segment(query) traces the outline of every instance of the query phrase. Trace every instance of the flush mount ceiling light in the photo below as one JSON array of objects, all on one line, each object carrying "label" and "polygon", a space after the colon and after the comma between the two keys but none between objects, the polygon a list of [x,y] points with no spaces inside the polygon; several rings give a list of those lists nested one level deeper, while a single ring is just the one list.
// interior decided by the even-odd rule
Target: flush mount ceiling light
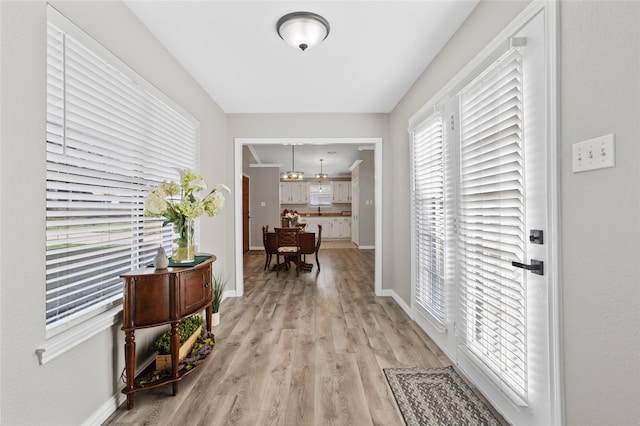
[{"label": "flush mount ceiling light", "polygon": [[292,12],[281,17],[278,21],[276,26],[279,36],[290,45],[304,51],[317,45],[325,39],[329,35],[330,26],[327,20],[321,16],[317,14],[309,12]]},{"label": "flush mount ceiling light", "polygon": [[294,145],[292,145],[292,170],[286,172],[282,175],[282,179],[287,180],[302,180],[303,178],[304,173],[299,171],[295,171],[295,156]]},{"label": "flush mount ceiling light", "polygon": [[315,176],[315,178],[320,179],[327,179],[329,174],[323,173],[322,165],[323,163],[323,159],[320,159],[320,163],[321,169],[319,174],[318,172]]}]

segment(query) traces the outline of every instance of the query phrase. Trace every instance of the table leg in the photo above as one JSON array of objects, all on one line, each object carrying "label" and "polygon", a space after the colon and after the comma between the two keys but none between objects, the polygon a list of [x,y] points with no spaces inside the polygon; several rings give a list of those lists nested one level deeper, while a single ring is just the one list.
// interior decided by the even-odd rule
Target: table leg
[{"label": "table leg", "polygon": [[132,329],[125,332],[125,371],[126,379],[127,401],[127,409],[132,409],[134,404],[134,394],[133,394],[135,375],[135,333]]},{"label": "table leg", "polygon": [[170,343],[171,347],[172,371],[172,376],[176,381],[172,383],[173,393],[174,396],[178,394],[178,386],[179,382],[177,380],[179,377],[179,349],[180,345],[179,326],[179,322],[171,322],[171,339]]}]

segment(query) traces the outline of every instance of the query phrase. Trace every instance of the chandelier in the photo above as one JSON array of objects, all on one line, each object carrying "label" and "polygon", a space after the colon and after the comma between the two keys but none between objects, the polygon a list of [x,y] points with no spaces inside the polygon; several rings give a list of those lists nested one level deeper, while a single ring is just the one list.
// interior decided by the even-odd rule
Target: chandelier
[{"label": "chandelier", "polygon": [[283,40],[293,47],[297,48],[304,51],[317,45],[327,38],[330,28],[328,21],[320,15],[309,12],[294,12],[283,16],[279,19],[276,26],[278,34]]},{"label": "chandelier", "polygon": [[320,179],[327,179],[329,174],[323,173],[322,163],[323,165],[323,159],[320,159],[320,163],[321,169],[319,174],[318,172],[315,176],[315,178]]},{"label": "chandelier", "polygon": [[294,145],[292,145],[292,170],[284,173],[283,172],[282,179],[287,180],[302,180],[303,178],[304,173],[299,171],[295,171],[295,156]]}]

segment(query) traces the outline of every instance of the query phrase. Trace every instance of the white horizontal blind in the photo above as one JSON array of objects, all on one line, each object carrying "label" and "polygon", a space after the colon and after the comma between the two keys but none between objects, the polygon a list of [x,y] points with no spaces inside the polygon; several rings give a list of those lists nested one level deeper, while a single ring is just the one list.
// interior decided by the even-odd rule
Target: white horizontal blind
[{"label": "white horizontal blind", "polygon": [[443,120],[441,114],[427,119],[412,131],[412,169],[413,187],[412,196],[415,257],[414,262],[416,303],[435,319],[436,323],[445,326],[445,239],[443,133]]},{"label": "white horizontal blind", "polygon": [[523,158],[522,75],[521,56],[513,49],[466,87],[460,94],[461,128],[461,166],[459,232],[462,325],[461,341],[464,347],[490,371],[498,383],[509,388],[526,401],[527,395],[526,323],[524,275],[521,269],[514,268],[510,261],[525,259],[525,219]]},{"label": "white horizontal blind", "polygon": [[310,204],[312,206],[331,206],[331,185],[315,185],[311,184],[309,188]]},{"label": "white horizontal blind", "polygon": [[117,66],[105,59],[111,57],[105,52],[96,52],[50,21],[48,25],[47,86],[46,281],[46,322],[48,331],[77,318],[83,318],[103,311],[122,297],[122,283],[119,275],[151,261],[159,245],[170,247],[171,232],[169,227],[161,228],[162,220],[144,217],[144,202],[150,185],[155,185],[164,180],[177,179],[181,168],[195,168],[199,136],[198,124],[193,118],[175,110],[149,91],[144,89]]}]

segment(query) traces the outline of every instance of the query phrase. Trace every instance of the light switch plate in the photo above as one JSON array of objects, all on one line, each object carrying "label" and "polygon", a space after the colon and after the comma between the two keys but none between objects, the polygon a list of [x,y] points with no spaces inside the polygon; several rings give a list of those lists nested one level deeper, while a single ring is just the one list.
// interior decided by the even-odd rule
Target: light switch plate
[{"label": "light switch plate", "polygon": [[604,168],[615,167],[615,140],[614,133],[596,138],[572,144],[572,170],[575,173]]}]

